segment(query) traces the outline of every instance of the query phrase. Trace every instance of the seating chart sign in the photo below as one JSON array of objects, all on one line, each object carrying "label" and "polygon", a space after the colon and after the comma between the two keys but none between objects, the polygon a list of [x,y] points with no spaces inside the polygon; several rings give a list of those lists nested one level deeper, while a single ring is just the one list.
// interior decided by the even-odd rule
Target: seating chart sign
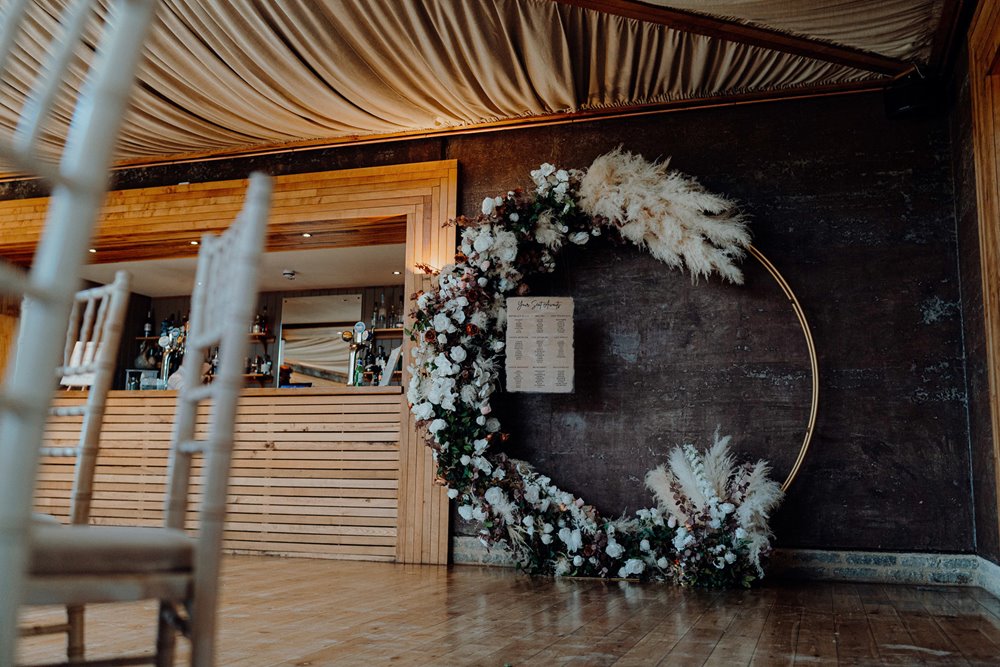
[{"label": "seating chart sign", "polygon": [[507,314],[506,347],[506,389],[511,392],[572,393],[574,380],[573,299],[568,297],[511,297],[506,300]]}]

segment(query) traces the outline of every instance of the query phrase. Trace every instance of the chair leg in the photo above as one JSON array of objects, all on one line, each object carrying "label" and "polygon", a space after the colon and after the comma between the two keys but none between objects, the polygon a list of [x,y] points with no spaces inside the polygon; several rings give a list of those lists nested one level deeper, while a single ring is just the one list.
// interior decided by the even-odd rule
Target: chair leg
[{"label": "chair leg", "polygon": [[70,664],[84,662],[85,656],[84,605],[71,605],[66,607],[68,628],[67,633],[67,659]]},{"label": "chair leg", "polygon": [[156,667],[174,667],[175,649],[177,631],[172,622],[174,611],[170,603],[161,600],[158,618],[158,626],[156,648]]}]

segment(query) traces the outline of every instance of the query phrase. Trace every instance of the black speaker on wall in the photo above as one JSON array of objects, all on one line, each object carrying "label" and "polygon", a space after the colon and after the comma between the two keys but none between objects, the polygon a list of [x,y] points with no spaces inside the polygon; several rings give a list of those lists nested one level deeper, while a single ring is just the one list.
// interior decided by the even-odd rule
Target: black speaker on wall
[{"label": "black speaker on wall", "polygon": [[939,77],[930,75],[921,75],[916,73],[890,83],[884,90],[884,104],[886,116],[891,119],[898,119],[933,116],[944,112],[946,104],[946,92],[943,83]]}]

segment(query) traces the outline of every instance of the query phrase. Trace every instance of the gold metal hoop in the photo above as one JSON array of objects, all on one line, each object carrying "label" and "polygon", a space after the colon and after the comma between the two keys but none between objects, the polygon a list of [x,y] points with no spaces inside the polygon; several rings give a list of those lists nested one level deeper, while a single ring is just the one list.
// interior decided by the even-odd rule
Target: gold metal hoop
[{"label": "gold metal hoop", "polygon": [[808,323],[800,304],[788,283],[772,263],[754,246],[750,244],[748,248],[750,252],[768,272],[777,283],[791,303],[802,330],[807,345],[811,369],[812,382],[811,391],[811,407],[804,437],[798,455],[792,468],[781,487],[783,492],[787,490],[796,477],[807,452],[813,436],[818,410],[819,388],[819,377],[818,362],[814,343]]}]

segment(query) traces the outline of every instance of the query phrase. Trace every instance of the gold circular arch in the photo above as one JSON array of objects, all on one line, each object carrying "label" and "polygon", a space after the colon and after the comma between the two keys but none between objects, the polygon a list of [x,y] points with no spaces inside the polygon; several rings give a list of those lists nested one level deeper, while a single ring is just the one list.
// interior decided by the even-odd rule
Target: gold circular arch
[{"label": "gold circular arch", "polygon": [[774,265],[755,246],[751,245],[747,248],[751,254],[768,272],[779,286],[791,303],[794,312],[798,320],[804,336],[808,351],[811,369],[811,405],[805,434],[796,459],[791,470],[781,486],[783,492],[787,491],[797,475],[810,445],[814,432],[818,410],[819,388],[819,378],[818,361],[814,341],[806,318],[800,303],[788,283]]}]

